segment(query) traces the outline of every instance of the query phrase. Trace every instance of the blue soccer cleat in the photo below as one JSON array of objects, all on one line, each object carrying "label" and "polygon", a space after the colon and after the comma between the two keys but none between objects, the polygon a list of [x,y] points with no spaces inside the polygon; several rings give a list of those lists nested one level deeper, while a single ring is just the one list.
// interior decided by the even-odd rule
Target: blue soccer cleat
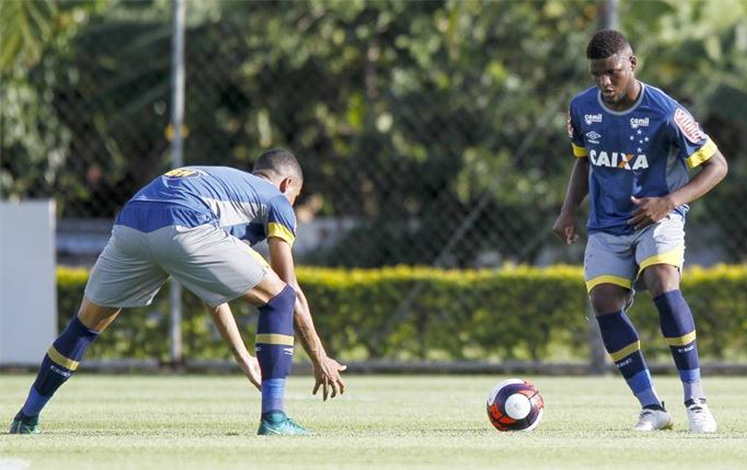
[{"label": "blue soccer cleat", "polygon": [[29,417],[25,416],[20,411],[15,417],[10,427],[9,432],[11,434],[36,434],[40,433],[39,426],[39,416]]},{"label": "blue soccer cleat", "polygon": [[309,435],[309,432],[302,426],[286,416],[284,412],[280,411],[274,411],[266,414],[261,420],[257,435]]}]

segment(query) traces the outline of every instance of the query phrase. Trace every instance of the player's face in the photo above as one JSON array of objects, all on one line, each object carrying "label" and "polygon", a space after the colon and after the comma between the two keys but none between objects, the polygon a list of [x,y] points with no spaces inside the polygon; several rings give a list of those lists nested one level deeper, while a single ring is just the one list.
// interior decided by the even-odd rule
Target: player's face
[{"label": "player's face", "polygon": [[616,55],[603,59],[594,59],[589,61],[590,72],[595,82],[601,93],[602,99],[607,105],[618,106],[624,103],[635,82],[634,73],[636,62],[635,56],[629,55]]}]

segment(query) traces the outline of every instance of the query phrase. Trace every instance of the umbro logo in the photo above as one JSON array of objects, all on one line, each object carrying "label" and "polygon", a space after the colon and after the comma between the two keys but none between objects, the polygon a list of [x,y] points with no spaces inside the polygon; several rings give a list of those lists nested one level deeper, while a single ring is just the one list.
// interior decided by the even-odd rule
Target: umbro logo
[{"label": "umbro logo", "polygon": [[590,131],[585,134],[589,142],[594,144],[598,144],[599,140],[602,136],[596,132],[594,131]]}]

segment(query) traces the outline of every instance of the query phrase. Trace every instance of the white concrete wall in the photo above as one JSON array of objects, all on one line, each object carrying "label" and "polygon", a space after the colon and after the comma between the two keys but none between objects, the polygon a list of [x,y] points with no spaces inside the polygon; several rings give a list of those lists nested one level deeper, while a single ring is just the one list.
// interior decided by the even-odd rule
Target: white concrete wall
[{"label": "white concrete wall", "polygon": [[56,263],[55,248],[55,201],[45,201],[0,202],[0,365],[38,365],[57,334],[57,318],[55,267]]}]

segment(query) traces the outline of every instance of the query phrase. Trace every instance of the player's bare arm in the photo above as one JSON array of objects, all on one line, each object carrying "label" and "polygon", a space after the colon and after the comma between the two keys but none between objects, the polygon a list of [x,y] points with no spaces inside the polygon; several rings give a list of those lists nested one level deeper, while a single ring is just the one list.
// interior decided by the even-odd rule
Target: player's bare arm
[{"label": "player's bare arm", "polygon": [[286,241],[276,237],[272,237],[267,240],[270,250],[271,266],[281,279],[293,287],[297,294],[294,312],[296,331],[304,348],[312,362],[315,378],[315,385],[312,393],[316,394],[321,386],[324,401],[329,397],[333,398],[340,394],[344,393],[345,384],[340,375],[347,367],[328,357],[315,328],[307,300],[297,281],[291,246]]},{"label": "player's bare arm", "polygon": [[589,163],[587,158],[577,158],[572,173],[563,205],[560,213],[553,226],[553,231],[568,244],[575,243],[579,238],[576,232],[576,213],[578,209],[588,193],[588,185]]},{"label": "player's bare arm", "polygon": [[261,372],[259,364],[256,358],[249,353],[239,331],[233,314],[228,304],[225,303],[213,308],[206,305],[211,314],[212,319],[221,336],[228,345],[236,362],[253,385],[259,390],[261,390]]},{"label": "player's bare arm", "polygon": [[712,157],[701,164],[702,169],[685,185],[665,197],[652,197],[638,198],[632,197],[632,201],[638,206],[632,213],[632,217],[627,222],[637,230],[660,221],[677,207],[691,202],[705,195],[725,177],[728,171],[728,165],[726,160],[720,152],[716,151]]}]

